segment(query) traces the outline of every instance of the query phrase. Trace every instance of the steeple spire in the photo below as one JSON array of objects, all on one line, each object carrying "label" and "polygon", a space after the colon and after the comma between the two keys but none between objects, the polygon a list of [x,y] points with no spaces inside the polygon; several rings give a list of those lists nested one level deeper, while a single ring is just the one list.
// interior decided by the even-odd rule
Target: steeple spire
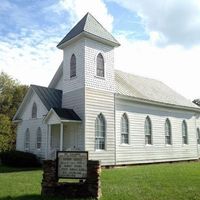
[{"label": "steeple spire", "polygon": [[85,36],[99,41],[104,42],[111,45],[112,46],[118,46],[120,45],[118,41],[99,23],[89,12],[71,29],[71,30],[60,42],[57,46],[58,48],[62,49],[63,46],[76,37],[80,36],[84,34]]}]

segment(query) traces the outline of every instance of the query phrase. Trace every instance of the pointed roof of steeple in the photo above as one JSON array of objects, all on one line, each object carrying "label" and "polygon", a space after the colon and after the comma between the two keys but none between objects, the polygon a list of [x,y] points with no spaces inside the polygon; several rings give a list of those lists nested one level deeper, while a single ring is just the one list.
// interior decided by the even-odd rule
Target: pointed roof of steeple
[{"label": "pointed roof of steeple", "polygon": [[62,48],[61,46],[65,43],[77,36],[81,34],[84,34],[88,37],[93,37],[91,38],[103,41],[102,40],[108,43],[113,46],[118,46],[120,45],[118,41],[99,23],[90,13],[87,13],[71,30],[60,42],[57,46],[58,48]]}]

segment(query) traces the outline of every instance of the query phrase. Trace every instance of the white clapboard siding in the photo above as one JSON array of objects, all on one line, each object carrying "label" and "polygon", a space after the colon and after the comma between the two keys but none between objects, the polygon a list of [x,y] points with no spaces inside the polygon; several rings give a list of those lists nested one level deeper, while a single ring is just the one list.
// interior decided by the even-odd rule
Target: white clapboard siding
[{"label": "white clapboard siding", "polygon": [[[64,93],[76,90],[84,87],[84,62],[85,64],[84,59],[85,45],[85,41],[86,40],[82,39],[66,47],[63,51],[64,51],[63,64],[63,93]],[[70,64],[71,56],[74,54],[76,57],[76,77],[70,78]]]},{"label": "white clapboard siding", "polygon": [[[200,130],[200,117],[198,114],[196,117],[196,128],[199,128]],[[198,149],[198,155],[200,158],[200,145],[199,143],[197,147]],[[197,138],[198,140],[197,131],[196,133]]]},{"label": "white clapboard siding", "polygon": [[[147,106],[129,101],[121,100],[117,99],[116,102],[116,150],[117,164],[143,163],[144,162],[160,162],[164,161],[185,160],[195,159],[198,157],[196,137],[196,125],[195,120],[194,113],[190,112],[177,110],[173,109],[166,109],[159,107],[151,106]],[[129,123],[129,139],[130,143],[127,145],[121,144],[121,117],[124,112],[128,115]],[[152,125],[153,145],[145,145],[144,123],[147,115],[150,117]],[[167,118],[170,120],[172,131],[172,145],[165,145],[165,121]],[[188,129],[188,135],[189,145],[182,145],[182,122],[184,119],[186,120]]]},{"label": "white clapboard siding", "polygon": [[[87,87],[109,91],[114,92],[114,51],[113,47],[106,45],[103,44],[99,42],[89,39],[86,38],[85,41],[85,86]],[[101,53],[104,59],[105,74],[105,78],[98,78],[96,75],[96,65],[97,61],[96,61],[98,53]]]},{"label": "white clapboard siding", "polygon": [[43,116],[47,114],[48,111],[38,96],[35,92],[33,92],[30,97],[29,101],[27,101],[25,105],[24,104],[23,109],[21,113],[20,114],[19,118],[23,120],[27,120],[32,119],[32,107],[34,102],[36,103],[37,107],[37,118],[43,118]]},{"label": "white clapboard siding", "polygon": [[[85,109],[86,107],[85,114],[85,150],[90,152],[89,153],[89,159],[101,160],[102,164],[105,165],[113,165],[114,163],[114,156],[115,142],[114,137],[115,139],[114,128],[114,94],[112,93],[99,90],[97,90],[90,88],[86,88],[85,91]],[[106,121],[106,150],[95,150],[95,122],[96,118],[101,112],[104,116]]]},{"label": "white clapboard siding", "polygon": [[60,77],[59,78],[59,79],[54,87],[54,88],[59,90],[63,90],[63,72]]},{"label": "white clapboard siding", "polygon": [[[24,151],[25,137],[25,133],[27,129],[28,128],[29,128],[30,136],[30,152],[33,153],[42,158],[45,158],[46,154],[47,136],[47,125],[43,123],[43,118],[39,118],[41,119],[36,119],[24,120],[18,124],[17,129],[17,133],[16,148],[17,150]],[[42,134],[42,140],[41,149],[39,150],[36,148],[37,140],[36,141],[37,130],[40,126]]]},{"label": "white clapboard siding", "polygon": [[[84,128],[85,110],[84,88],[83,88],[69,92],[63,94],[62,107],[64,108],[73,109],[80,118],[81,118],[82,122],[81,124],[77,124],[78,127],[79,125],[78,132],[78,148],[82,150],[84,150]],[[74,146],[73,143],[72,145]]]}]

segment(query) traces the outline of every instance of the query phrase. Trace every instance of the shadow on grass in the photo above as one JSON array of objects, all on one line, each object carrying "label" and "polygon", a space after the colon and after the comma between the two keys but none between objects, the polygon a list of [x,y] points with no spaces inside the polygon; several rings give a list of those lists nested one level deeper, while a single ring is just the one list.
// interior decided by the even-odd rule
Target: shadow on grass
[{"label": "shadow on grass", "polygon": [[[0,197],[0,200],[62,200],[66,199],[66,198],[56,197],[44,197],[40,195],[22,195],[24,196],[13,197],[9,196],[5,197]],[[93,200],[91,199],[68,199],[68,197],[67,200]]]},{"label": "shadow on grass", "polygon": [[10,173],[15,172],[30,171],[35,171],[42,170],[42,168],[41,167],[35,168],[23,168],[9,167],[4,165],[0,165],[0,173]]},{"label": "shadow on grass", "polygon": [[43,197],[40,195],[22,195],[24,196],[13,197],[9,196],[5,197],[0,197],[0,200],[48,200],[46,199],[51,200],[65,200],[62,198],[52,198],[48,197],[48,198]]}]

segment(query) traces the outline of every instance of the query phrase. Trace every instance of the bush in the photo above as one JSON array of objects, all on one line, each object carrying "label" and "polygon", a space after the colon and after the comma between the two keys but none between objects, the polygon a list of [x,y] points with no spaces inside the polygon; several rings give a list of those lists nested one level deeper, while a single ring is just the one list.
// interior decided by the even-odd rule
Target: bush
[{"label": "bush", "polygon": [[40,163],[38,159],[34,154],[26,152],[16,151],[7,151],[5,152],[1,152],[0,155],[1,162],[4,166],[5,165],[13,167],[29,167],[27,168],[39,167],[40,165]]}]

